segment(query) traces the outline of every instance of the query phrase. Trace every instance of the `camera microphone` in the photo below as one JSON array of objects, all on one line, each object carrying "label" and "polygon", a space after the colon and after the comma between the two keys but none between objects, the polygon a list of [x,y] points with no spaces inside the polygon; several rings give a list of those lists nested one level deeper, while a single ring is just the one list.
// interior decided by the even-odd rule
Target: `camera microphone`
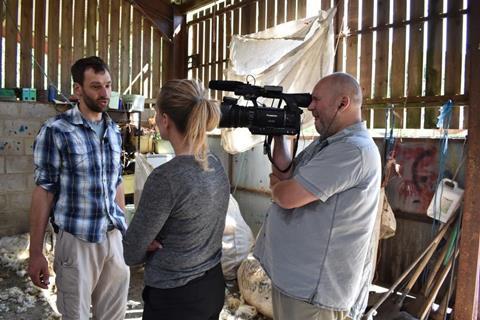
[{"label": "camera microphone", "polygon": [[242,82],[238,81],[227,81],[217,80],[213,80],[209,82],[209,88],[214,90],[229,91],[235,91],[239,88],[244,86],[246,85]]}]

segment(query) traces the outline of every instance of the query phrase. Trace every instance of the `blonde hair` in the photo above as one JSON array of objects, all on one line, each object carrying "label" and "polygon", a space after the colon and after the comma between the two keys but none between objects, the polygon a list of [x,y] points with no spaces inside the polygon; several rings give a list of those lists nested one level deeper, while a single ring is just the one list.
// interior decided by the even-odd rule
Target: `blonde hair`
[{"label": "blonde hair", "polygon": [[185,136],[184,141],[192,145],[195,159],[204,170],[208,170],[208,155],[207,132],[212,130],[217,127],[220,119],[220,110],[217,101],[208,99],[207,92],[202,83],[196,80],[182,79],[168,80],[162,87],[157,98],[156,107],[159,111],[167,114],[175,124],[177,129]]}]

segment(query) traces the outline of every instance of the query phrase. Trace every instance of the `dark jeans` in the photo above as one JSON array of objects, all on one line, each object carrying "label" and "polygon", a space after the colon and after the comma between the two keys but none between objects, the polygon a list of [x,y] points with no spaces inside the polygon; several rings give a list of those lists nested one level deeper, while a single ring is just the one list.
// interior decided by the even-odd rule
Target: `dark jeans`
[{"label": "dark jeans", "polygon": [[143,320],[159,320],[163,319],[170,320],[217,320],[224,304],[225,286],[221,265],[219,264],[208,271],[202,277],[192,280],[185,285],[177,288],[166,289],[162,289],[145,286],[142,296],[144,301]]}]

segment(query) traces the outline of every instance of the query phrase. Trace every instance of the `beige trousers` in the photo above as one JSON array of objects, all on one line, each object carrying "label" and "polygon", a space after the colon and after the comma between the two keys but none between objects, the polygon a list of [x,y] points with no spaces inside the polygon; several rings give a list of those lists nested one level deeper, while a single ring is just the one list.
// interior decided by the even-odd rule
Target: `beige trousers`
[{"label": "beige trousers", "polygon": [[286,296],[273,286],[272,287],[272,299],[274,320],[342,320],[347,319],[347,311],[335,311],[321,308],[317,306]]},{"label": "beige trousers", "polygon": [[122,234],[116,229],[107,233],[107,237],[102,243],[91,243],[80,240],[71,234],[60,230],[56,238],[54,268],[56,275],[56,283],[58,291],[57,300],[57,306],[64,320],[82,319],[90,319],[90,306],[92,306],[93,319],[106,320],[124,319],[125,315],[130,274],[123,257]]}]

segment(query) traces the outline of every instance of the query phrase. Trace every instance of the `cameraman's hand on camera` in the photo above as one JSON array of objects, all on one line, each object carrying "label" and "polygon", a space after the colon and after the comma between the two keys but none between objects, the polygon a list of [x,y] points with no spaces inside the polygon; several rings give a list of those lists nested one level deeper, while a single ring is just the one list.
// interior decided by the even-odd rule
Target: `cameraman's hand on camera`
[{"label": "cameraman's hand on camera", "polygon": [[281,181],[275,174],[272,173],[269,175],[270,179],[270,189],[273,189],[274,186]]},{"label": "cameraman's hand on camera", "polygon": [[[288,140],[285,136],[274,136],[273,160],[277,167],[281,169],[287,168],[291,162],[291,157],[290,150]],[[273,166],[272,167],[272,173],[280,180],[290,179],[292,170],[291,169],[286,172],[282,172]]]}]

